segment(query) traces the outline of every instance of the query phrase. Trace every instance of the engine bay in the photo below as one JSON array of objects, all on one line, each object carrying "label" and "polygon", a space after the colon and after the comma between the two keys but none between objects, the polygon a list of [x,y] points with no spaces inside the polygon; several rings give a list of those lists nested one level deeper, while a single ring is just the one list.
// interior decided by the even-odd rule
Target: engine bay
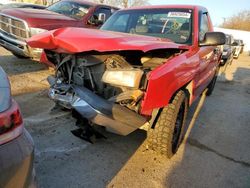
[{"label": "engine bay", "polygon": [[[147,84],[147,75],[150,71],[163,64],[170,58],[182,52],[176,49],[170,49],[168,50],[157,50],[146,53],[139,51],[132,51],[110,52],[102,53],[96,52],[88,53],[70,54],[56,53],[52,51],[46,51],[46,54],[49,61],[53,62],[56,68],[55,76],[48,78],[51,88],[52,96],[58,95],[66,97],[64,100],[73,99],[74,93],[71,86],[75,85],[78,86],[82,86],[88,89],[97,95],[109,101],[126,107],[138,113],[140,105],[140,102],[146,90]],[[66,108],[70,108],[69,106],[61,102],[59,103]]]}]

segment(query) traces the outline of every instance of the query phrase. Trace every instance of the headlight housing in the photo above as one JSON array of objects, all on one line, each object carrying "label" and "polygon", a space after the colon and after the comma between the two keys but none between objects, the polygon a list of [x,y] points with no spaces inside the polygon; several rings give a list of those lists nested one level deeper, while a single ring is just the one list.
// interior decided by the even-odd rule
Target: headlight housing
[{"label": "headlight housing", "polygon": [[143,71],[139,69],[131,69],[127,70],[106,70],[103,75],[102,80],[105,83],[111,84],[112,85],[128,87],[135,88],[139,88],[141,79],[143,75]]},{"label": "headlight housing", "polygon": [[38,28],[30,28],[31,37],[32,36],[33,36],[43,32],[47,31],[49,30]]}]

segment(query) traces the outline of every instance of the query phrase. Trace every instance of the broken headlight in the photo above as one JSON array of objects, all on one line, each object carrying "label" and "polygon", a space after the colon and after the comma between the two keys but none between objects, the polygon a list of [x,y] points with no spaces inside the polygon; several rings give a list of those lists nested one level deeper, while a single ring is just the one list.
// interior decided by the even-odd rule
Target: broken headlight
[{"label": "broken headlight", "polygon": [[139,88],[141,79],[143,75],[143,71],[139,69],[130,69],[128,70],[106,70],[104,74],[103,73],[102,81],[105,83],[111,84],[112,85],[128,87],[135,88]]}]

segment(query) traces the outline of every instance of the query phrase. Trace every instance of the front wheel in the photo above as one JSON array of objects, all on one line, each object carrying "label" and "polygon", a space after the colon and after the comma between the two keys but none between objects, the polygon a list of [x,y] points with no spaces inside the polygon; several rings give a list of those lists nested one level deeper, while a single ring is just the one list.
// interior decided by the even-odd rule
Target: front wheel
[{"label": "front wheel", "polygon": [[169,103],[167,107],[163,108],[159,113],[160,113],[154,128],[150,128],[148,131],[147,140],[147,144],[149,148],[167,156],[169,158],[171,158],[177,151],[182,140],[183,136],[183,131],[186,118],[187,114],[188,104],[188,100],[184,91],[179,91],[175,96],[171,103]]}]

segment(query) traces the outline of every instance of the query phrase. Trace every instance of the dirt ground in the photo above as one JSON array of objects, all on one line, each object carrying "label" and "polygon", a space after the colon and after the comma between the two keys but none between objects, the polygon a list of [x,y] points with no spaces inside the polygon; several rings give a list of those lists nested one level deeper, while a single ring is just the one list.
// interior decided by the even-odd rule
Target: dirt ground
[{"label": "dirt ground", "polygon": [[20,105],[23,114],[26,127],[33,137],[36,146],[35,157],[35,163],[38,185],[45,188],[56,187],[86,187],[91,188],[112,187],[148,187],[152,188],[171,187],[250,187],[250,99],[250,56],[242,55],[238,60],[234,60],[232,65],[222,69],[212,97],[203,97],[191,107],[188,116],[189,129],[186,142],[182,144],[178,152],[171,160],[145,148],[146,131],[139,130],[125,137],[120,136],[110,133],[102,132],[108,138],[99,140],[94,145],[73,136],[70,131],[76,129],[74,120],[68,112],[50,113],[53,103],[47,97],[47,91],[48,85],[45,78],[54,72],[33,61],[17,59],[5,50],[0,47],[0,64],[9,75],[12,86],[12,93]]}]

